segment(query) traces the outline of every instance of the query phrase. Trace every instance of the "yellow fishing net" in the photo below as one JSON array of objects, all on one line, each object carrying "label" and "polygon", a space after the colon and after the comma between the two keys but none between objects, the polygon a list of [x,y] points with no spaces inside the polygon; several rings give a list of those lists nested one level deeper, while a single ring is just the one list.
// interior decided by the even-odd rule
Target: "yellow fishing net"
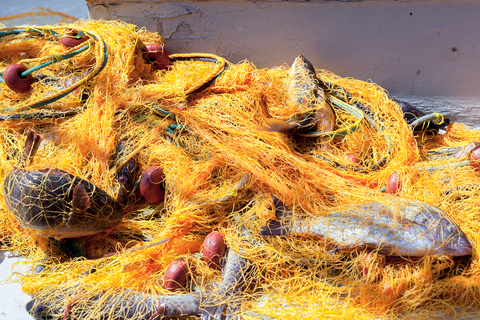
[{"label": "yellow fishing net", "polygon": [[[270,118],[289,120],[288,87],[292,84],[288,66],[259,69],[247,61],[235,64],[210,54],[174,54],[168,70],[155,71],[142,53],[145,43],[163,43],[160,36],[120,21],[89,21],[57,26],[0,28],[0,72],[13,63],[23,63],[32,68],[46,62],[53,62],[32,72],[36,79],[27,93],[16,93],[0,83],[0,180],[1,184],[21,159],[28,131],[34,130],[44,138],[27,170],[59,169],[89,182],[114,197],[118,189],[116,172],[132,158],[136,159],[139,175],[152,165],[164,168],[165,200],[158,204],[150,204],[140,197],[136,184],[123,207],[124,221],[115,228],[84,237],[85,257],[69,258],[34,228],[21,227],[7,205],[8,189],[0,195],[0,231],[2,248],[24,256],[30,272],[14,275],[8,280],[20,282],[24,291],[35,298],[26,308],[38,319],[48,314],[67,319],[152,319],[165,315],[197,317],[206,310],[222,311],[245,319],[330,318],[364,319],[405,317],[440,318],[463,314],[480,308],[479,271],[477,248],[480,241],[477,210],[480,197],[480,178],[466,154],[455,158],[451,154],[480,139],[480,131],[453,122],[443,134],[431,135],[415,133],[405,121],[400,106],[381,88],[372,83],[338,76],[328,70],[315,70],[325,95],[325,101],[335,112],[333,131],[287,135],[263,129]],[[399,234],[415,224],[436,226],[433,216],[419,223],[404,215],[397,203],[427,203],[444,211],[443,222],[458,226],[473,247],[472,255],[457,257],[441,254],[416,257],[383,254],[376,247],[365,249],[364,239],[338,250],[333,239],[311,234],[301,235],[261,236],[258,231],[273,220],[280,220],[273,197],[280,199],[291,214],[293,223],[308,219],[325,222],[331,214],[370,202],[389,205],[375,214],[374,219],[391,218],[391,225],[377,224],[378,234],[397,225]],[[228,251],[223,270],[233,270],[230,274],[209,268],[201,256],[204,238],[212,231],[224,233]],[[173,293],[165,289],[163,278],[170,264],[182,257],[189,275],[183,290]],[[63,48],[59,36],[70,30],[83,31],[91,39],[72,49]],[[396,195],[385,195],[384,188],[393,172],[399,175],[400,187]],[[395,253],[402,248],[386,239],[379,243]],[[425,242],[424,232],[409,234]],[[119,152],[116,148],[121,141],[127,141]],[[347,154],[354,154],[358,161],[350,161]],[[67,53],[85,48],[71,57]],[[91,223],[106,223],[94,217]]]}]

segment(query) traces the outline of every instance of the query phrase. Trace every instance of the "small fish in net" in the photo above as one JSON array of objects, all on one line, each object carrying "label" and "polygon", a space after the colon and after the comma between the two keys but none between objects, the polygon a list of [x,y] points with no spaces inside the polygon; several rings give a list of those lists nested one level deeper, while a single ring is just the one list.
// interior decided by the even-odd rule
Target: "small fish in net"
[{"label": "small fish in net", "polygon": [[49,168],[31,171],[23,168],[31,161],[43,138],[31,130],[27,137],[23,154],[19,162],[20,168],[15,167],[5,178],[3,191],[7,207],[23,228],[34,230],[38,235],[54,238],[58,240],[65,238],[76,238],[91,235],[115,227],[121,223],[123,218],[122,206],[112,197],[102,190],[91,183],[62,170]]},{"label": "small fish in net", "polygon": [[288,109],[289,117],[286,121],[274,118],[270,118],[266,119],[266,127],[259,126],[259,129],[286,134],[294,134],[314,129],[317,131],[331,131],[335,123],[335,115],[331,107],[326,103],[324,93],[316,77],[316,72],[314,67],[307,59],[300,55],[294,61],[289,73],[289,83],[287,89],[288,98],[286,102],[286,108]]},{"label": "small fish in net", "polygon": [[321,236],[332,240],[339,246],[336,250],[358,247],[367,247],[376,249],[385,254],[395,256],[410,256],[414,257],[437,254],[451,256],[463,256],[472,254],[472,246],[466,236],[450,218],[441,210],[431,205],[417,201],[398,200],[393,201],[394,207],[389,206],[387,202],[371,202],[329,212],[324,216],[312,218],[297,219],[288,222],[280,220],[292,215],[276,197],[275,199],[277,216],[278,220],[272,220],[259,231],[263,236],[292,234]]}]

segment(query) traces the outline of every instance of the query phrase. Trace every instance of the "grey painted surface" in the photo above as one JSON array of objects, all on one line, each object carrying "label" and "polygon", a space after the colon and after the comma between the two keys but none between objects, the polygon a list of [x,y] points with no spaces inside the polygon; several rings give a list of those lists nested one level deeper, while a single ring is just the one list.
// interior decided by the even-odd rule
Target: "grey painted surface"
[{"label": "grey painted surface", "polygon": [[480,1],[457,0],[453,1],[428,0],[408,1],[288,1],[209,1],[87,0],[91,18],[118,19],[136,24],[163,35],[168,52],[201,52],[216,53],[235,63],[247,59],[259,67],[271,67],[286,64],[290,65],[298,54],[303,54],[319,68],[329,70],[341,76],[373,81],[389,91],[392,97],[410,102],[429,111],[453,110],[453,119],[474,126],[480,126],[478,103],[480,99],[480,18]]},{"label": "grey painted surface", "polygon": [[89,16],[87,5],[84,0],[20,0],[0,0],[0,17],[16,15],[27,12],[33,9],[40,7],[54,11],[61,12],[68,15],[78,18],[88,18]]},{"label": "grey painted surface", "polygon": [[11,274],[16,272],[23,273],[29,272],[22,266],[16,264],[24,260],[18,257],[13,257],[11,253],[0,250],[0,320],[20,320],[31,319],[25,308],[26,303],[31,299],[26,293],[22,292],[20,284],[11,281],[7,281]]}]

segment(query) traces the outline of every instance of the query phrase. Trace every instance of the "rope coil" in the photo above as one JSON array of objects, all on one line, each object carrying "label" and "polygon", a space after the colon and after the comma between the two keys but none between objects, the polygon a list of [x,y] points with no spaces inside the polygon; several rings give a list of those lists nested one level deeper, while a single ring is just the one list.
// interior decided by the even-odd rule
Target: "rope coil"
[{"label": "rope coil", "polygon": [[[24,76],[37,71],[54,64],[69,59],[89,49],[93,48],[92,44],[94,40],[97,44],[95,47],[95,55],[96,63],[94,68],[90,71],[81,79],[50,96],[43,97],[43,98],[33,102],[11,108],[4,110],[18,113],[30,109],[39,108],[45,106],[66,96],[100,73],[106,67],[108,60],[108,49],[103,39],[99,36],[92,32],[83,32],[91,38],[87,43],[83,43],[60,54],[56,54],[41,58],[19,60],[20,64],[37,64],[21,74]],[[27,27],[19,26],[19,27],[0,29],[0,37],[4,37],[8,35],[13,35],[32,32],[40,34],[52,34],[58,41],[59,37],[57,30],[65,29],[62,27],[45,27],[41,28],[35,27]],[[22,118],[16,115],[4,115],[0,120]],[[52,117],[56,117],[54,114]]]}]

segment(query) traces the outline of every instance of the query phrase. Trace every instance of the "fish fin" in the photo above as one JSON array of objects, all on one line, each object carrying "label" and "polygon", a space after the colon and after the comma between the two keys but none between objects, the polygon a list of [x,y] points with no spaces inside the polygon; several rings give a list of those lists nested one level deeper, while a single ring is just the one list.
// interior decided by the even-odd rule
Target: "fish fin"
[{"label": "fish fin", "polygon": [[84,185],[82,183],[78,183],[75,187],[73,191],[72,202],[72,206],[77,209],[81,211],[85,211],[89,208],[91,204],[90,197],[87,192]]},{"label": "fish fin", "polygon": [[297,128],[293,125],[281,120],[272,118],[269,118],[264,121],[266,121],[266,125],[265,126],[259,125],[256,126],[257,130],[263,131],[276,132],[284,134],[292,134]]},{"label": "fish fin", "polygon": [[273,202],[275,207],[275,212],[277,220],[278,219],[291,216],[291,211],[287,209],[283,202],[279,200],[276,196],[272,195]]},{"label": "fish fin", "polygon": [[82,183],[78,183],[75,187],[73,191],[72,200],[72,205],[73,209],[67,222],[67,226],[70,227],[75,219],[80,216],[85,216],[86,210],[90,207],[91,203],[90,197]]},{"label": "fish fin", "polygon": [[260,235],[265,236],[276,235],[276,236],[289,234],[290,230],[287,226],[283,225],[280,221],[274,220],[270,220],[266,225],[262,226],[259,232]]},{"label": "fish fin", "polygon": [[227,309],[226,316],[226,320],[241,320],[240,311],[240,305],[239,301],[235,301],[235,302],[229,304]]},{"label": "fish fin", "polygon": [[200,316],[201,316],[201,320],[221,320],[223,312],[226,306],[226,304],[221,304],[219,305],[215,305],[203,308],[201,311]]},{"label": "fish fin", "polygon": [[336,116],[334,111],[329,104],[326,103],[324,109],[318,111],[316,115],[315,120],[314,130],[317,132],[328,132],[333,130],[335,126],[335,120]]},{"label": "fish fin", "polygon": [[43,137],[32,130],[30,130],[27,135],[22,155],[18,162],[18,166],[24,167],[28,165],[36,153],[43,139]]},{"label": "fish fin", "polygon": [[275,207],[275,215],[277,220],[271,220],[265,225],[260,229],[259,234],[264,236],[273,235],[285,235],[290,233],[290,227],[286,226],[279,220],[286,217],[290,217],[292,213],[285,206],[283,202],[279,200],[276,196],[272,195],[273,202]]}]

